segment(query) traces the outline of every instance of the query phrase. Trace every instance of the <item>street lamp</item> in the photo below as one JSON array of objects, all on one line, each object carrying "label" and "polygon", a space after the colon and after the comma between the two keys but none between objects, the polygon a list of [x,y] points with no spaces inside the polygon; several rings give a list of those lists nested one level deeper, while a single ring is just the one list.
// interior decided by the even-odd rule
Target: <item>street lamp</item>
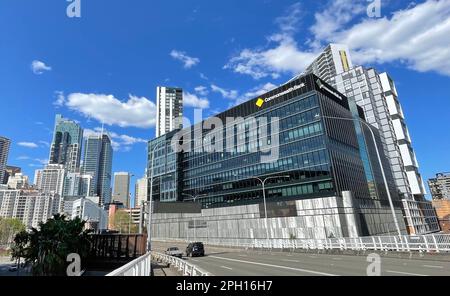
[{"label": "street lamp", "polygon": [[352,118],[338,117],[328,116],[317,114],[314,116],[317,118],[321,117],[323,118],[340,120],[349,121],[357,121],[361,124],[367,126],[371,134],[374,143],[375,149],[382,174],[383,180],[387,194],[395,226],[399,236],[403,235],[402,234],[400,230],[396,215],[395,214],[395,210],[394,208],[392,199],[387,181],[383,165],[376,140],[376,138],[371,125],[363,120],[362,120],[358,118],[350,117]]},{"label": "street lamp", "polygon": [[[129,220],[128,231],[129,229],[128,233],[131,234],[131,226],[132,216],[131,199],[131,194],[129,191],[128,203],[130,215],[129,214],[130,218]],[[134,177],[134,174],[130,174],[130,179],[129,184],[130,184],[131,182],[131,178]],[[130,185],[128,187],[129,189]]]},{"label": "street lamp", "polygon": [[[204,196],[207,194],[197,194],[193,195],[185,193],[182,193],[182,195],[188,196],[192,198],[194,203],[195,203],[195,202],[198,197]],[[196,240],[196,219],[194,216],[194,243]],[[189,230],[189,227],[188,228]]]},{"label": "street lamp", "polygon": [[264,208],[265,216],[265,222],[266,234],[267,244],[269,247],[270,243],[270,239],[268,229],[268,221],[267,210],[265,192],[265,185],[266,181],[273,179],[284,178],[290,178],[290,176],[289,175],[275,176],[270,176],[263,179],[260,178],[255,176],[245,176],[234,173],[233,175],[237,177],[242,177],[255,179],[259,181],[262,185],[263,199]]}]

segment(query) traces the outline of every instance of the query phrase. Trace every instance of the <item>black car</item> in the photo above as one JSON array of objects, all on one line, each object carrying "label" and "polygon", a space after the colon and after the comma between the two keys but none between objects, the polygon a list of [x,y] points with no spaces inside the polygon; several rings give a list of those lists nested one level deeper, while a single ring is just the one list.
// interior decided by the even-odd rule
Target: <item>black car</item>
[{"label": "black car", "polygon": [[186,249],[186,255],[189,256],[193,257],[194,256],[204,256],[205,254],[204,247],[203,243],[199,242],[195,242],[189,244]]}]

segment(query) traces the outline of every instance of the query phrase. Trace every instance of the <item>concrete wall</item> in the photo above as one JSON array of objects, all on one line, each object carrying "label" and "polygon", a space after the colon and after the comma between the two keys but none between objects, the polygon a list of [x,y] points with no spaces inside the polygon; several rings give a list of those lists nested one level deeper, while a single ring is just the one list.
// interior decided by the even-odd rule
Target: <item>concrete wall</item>
[{"label": "concrete wall", "polygon": [[[361,229],[359,213],[363,211],[368,228],[372,231],[371,235],[389,234],[389,228],[394,233],[395,229],[390,208],[382,208],[366,209],[362,211],[354,207],[356,203],[351,195],[344,194],[343,197],[331,197],[300,200],[296,200],[297,216],[293,217],[286,217],[268,218],[268,229],[270,238],[302,238],[321,239],[333,237],[356,237],[361,235]],[[265,224],[264,213],[260,213],[260,208],[258,204],[229,207],[203,209],[201,214],[185,213],[161,213],[153,214],[152,223],[152,231],[154,239],[181,239],[205,241],[212,240],[267,238]],[[401,211],[397,210],[397,216],[401,222]],[[402,229],[406,229],[403,224]]]}]

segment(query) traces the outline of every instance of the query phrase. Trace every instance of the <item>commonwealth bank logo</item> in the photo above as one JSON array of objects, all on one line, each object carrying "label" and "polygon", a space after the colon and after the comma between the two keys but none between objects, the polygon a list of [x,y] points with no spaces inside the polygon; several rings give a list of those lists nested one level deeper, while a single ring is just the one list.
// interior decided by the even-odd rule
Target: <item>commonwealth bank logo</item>
[{"label": "commonwealth bank logo", "polygon": [[256,102],[256,106],[260,108],[264,104],[264,100],[262,98],[258,98]]}]

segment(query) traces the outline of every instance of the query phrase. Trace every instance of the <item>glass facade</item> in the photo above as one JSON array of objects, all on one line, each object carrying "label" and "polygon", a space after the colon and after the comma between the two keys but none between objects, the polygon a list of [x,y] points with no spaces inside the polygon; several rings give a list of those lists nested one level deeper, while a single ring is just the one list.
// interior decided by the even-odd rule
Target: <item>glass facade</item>
[{"label": "glass facade", "polygon": [[[181,200],[180,192],[178,190],[178,166],[179,154],[176,153],[170,143],[171,137],[179,130],[175,130],[168,133],[149,142],[148,149],[148,175],[149,179],[147,188],[148,192],[147,196],[152,195],[154,200],[158,200],[164,202],[169,202]],[[154,179],[152,183],[150,183],[150,179]]]},{"label": "glass facade", "polygon": [[[153,165],[153,198],[163,201],[191,200],[187,196],[198,196],[204,208],[256,203],[261,203],[263,196],[261,181],[269,177],[265,183],[265,192],[267,200],[272,202],[342,195],[342,191],[351,191],[361,206],[374,206],[374,200],[387,201],[386,194],[371,194],[377,181],[376,170],[367,168],[375,163],[374,149],[368,147],[373,144],[364,128],[356,129],[352,114],[364,118],[362,110],[358,107],[352,112],[347,99],[315,76],[311,74],[303,76],[268,93],[226,111],[216,116],[224,122],[230,117],[242,119],[212,130],[205,128],[205,121],[183,130],[178,130],[149,142],[149,162],[148,167],[150,172],[153,148],[155,157]],[[157,189],[161,184],[157,177],[163,178],[178,173],[168,188],[176,196],[167,196],[162,189]],[[170,143],[177,134],[182,136],[176,138],[191,148],[175,154]],[[270,146],[278,151],[277,158],[269,162],[260,161],[265,153],[263,148]],[[207,143],[215,147],[221,147],[221,151],[208,149]],[[186,140],[195,138],[200,133],[202,141]],[[330,119],[329,117],[347,118],[347,120]]]}]

